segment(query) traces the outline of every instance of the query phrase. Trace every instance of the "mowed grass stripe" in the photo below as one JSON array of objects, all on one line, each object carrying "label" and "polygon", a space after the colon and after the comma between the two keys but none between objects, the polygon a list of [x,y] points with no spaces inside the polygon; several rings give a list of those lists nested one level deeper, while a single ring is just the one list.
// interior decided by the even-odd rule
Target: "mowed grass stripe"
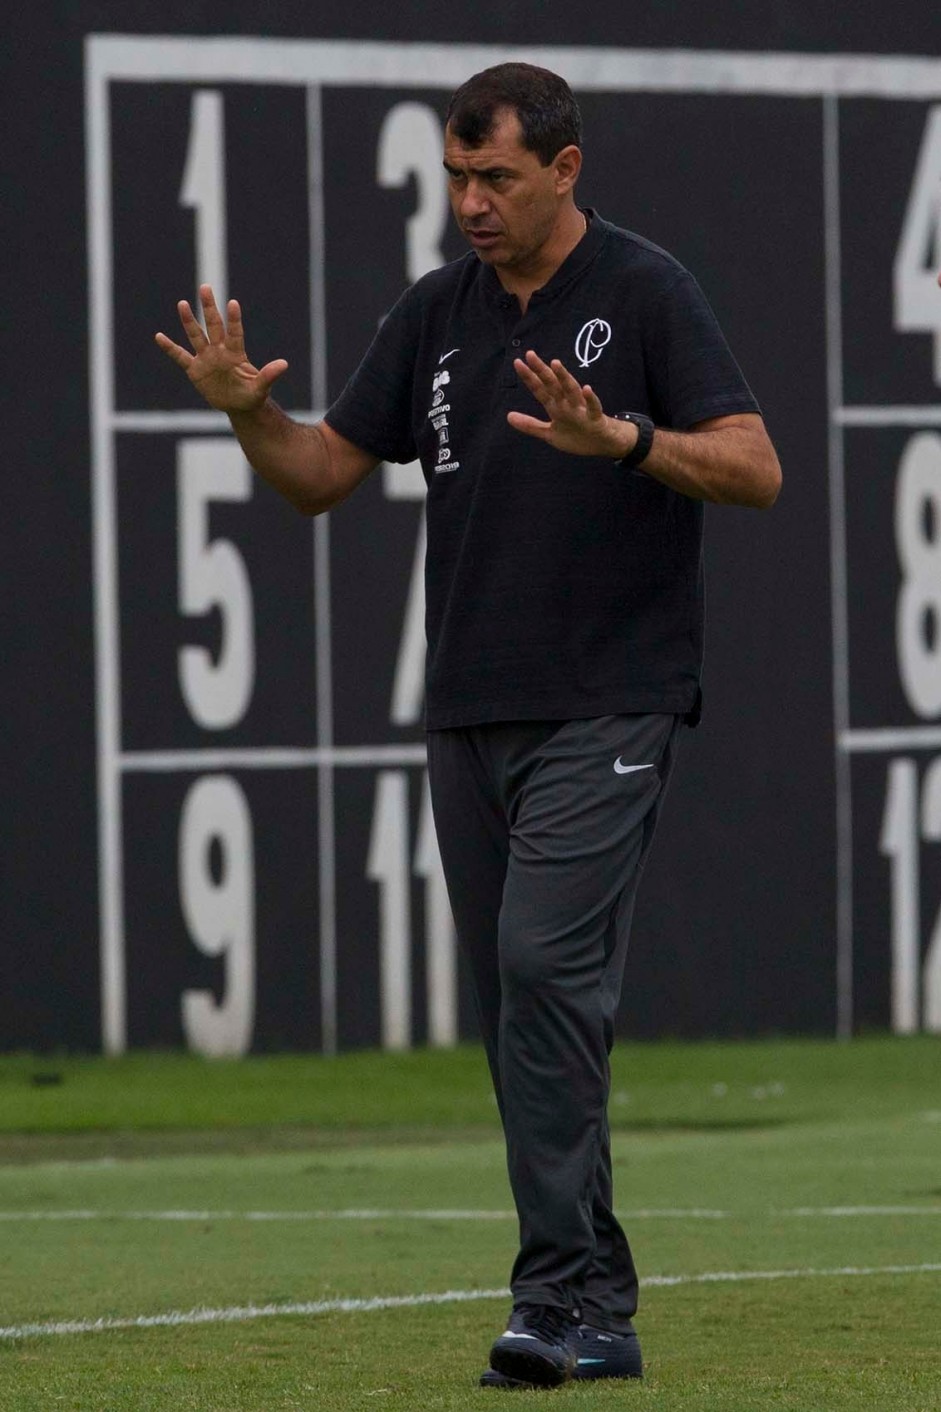
[{"label": "mowed grass stripe", "polygon": [[[166,1223],[246,1221],[256,1223],[354,1221],[482,1222],[516,1220],[516,1214],[513,1210],[463,1209],[355,1208],[269,1211],[220,1209],[133,1210],[87,1209],[0,1211],[0,1223],[121,1221]],[[772,1217],[835,1219],[875,1217],[941,1217],[941,1205],[870,1205],[864,1206],[772,1208],[762,1212],[752,1212],[698,1208],[647,1208],[617,1211],[619,1221],[678,1220],[705,1221],[762,1219]]]},{"label": "mowed grass stripe", "polygon": [[[29,1338],[97,1333],[135,1329],[238,1323],[261,1319],[347,1313],[360,1313],[510,1298],[509,1288],[490,1290],[457,1290],[401,1296],[380,1296],[368,1299],[345,1299],[238,1306],[215,1309],[198,1309],[132,1317],[40,1322],[0,1328],[0,1341],[15,1341]],[[646,1277],[644,1283],[647,1288],[670,1288],[682,1286],[796,1279],[847,1278],[941,1274],[940,1262],[906,1265],[735,1271],[720,1271]]]}]

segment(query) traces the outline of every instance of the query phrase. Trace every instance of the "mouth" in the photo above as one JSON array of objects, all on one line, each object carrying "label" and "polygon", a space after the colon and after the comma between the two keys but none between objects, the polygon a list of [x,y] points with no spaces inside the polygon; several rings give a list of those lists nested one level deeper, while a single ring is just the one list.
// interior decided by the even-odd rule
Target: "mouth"
[{"label": "mouth", "polygon": [[501,232],[496,230],[484,228],[472,228],[464,227],[464,233],[473,246],[480,249],[488,248],[498,242],[501,237]]}]

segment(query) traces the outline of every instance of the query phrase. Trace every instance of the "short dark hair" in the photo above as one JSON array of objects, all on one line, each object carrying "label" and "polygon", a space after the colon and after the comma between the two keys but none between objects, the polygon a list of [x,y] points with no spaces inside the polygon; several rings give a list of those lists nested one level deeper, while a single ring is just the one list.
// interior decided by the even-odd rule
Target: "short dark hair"
[{"label": "short dark hair", "polygon": [[546,69],[520,62],[508,62],[484,70],[474,75],[456,90],[450,101],[446,121],[451,131],[465,147],[478,147],[492,135],[500,109],[513,109],[520,122],[524,147],[537,155],[542,165],[546,167],[565,146],[581,146],[582,134],[581,114],[569,85],[558,75]]}]

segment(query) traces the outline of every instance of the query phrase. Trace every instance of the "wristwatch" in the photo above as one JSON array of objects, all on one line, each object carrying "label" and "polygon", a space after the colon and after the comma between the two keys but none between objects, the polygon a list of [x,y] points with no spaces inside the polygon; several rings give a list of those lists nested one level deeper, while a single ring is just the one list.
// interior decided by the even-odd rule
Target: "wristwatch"
[{"label": "wristwatch", "polygon": [[627,412],[614,413],[614,419],[633,423],[638,428],[638,439],[633,448],[626,455],[615,462],[617,466],[628,468],[639,467],[646,458],[650,451],[654,437],[655,427],[654,423],[646,414]]}]

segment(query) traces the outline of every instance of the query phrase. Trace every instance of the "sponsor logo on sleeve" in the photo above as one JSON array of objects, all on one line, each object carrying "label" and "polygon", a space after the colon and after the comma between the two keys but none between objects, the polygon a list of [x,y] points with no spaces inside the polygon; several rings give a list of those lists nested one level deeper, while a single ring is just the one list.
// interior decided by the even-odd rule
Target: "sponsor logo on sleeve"
[{"label": "sponsor logo on sleeve", "polygon": [[[444,389],[452,382],[450,372],[445,368],[433,374],[431,406],[427,414],[436,435],[437,443],[437,461],[434,468],[435,474],[459,470],[460,462],[454,459],[450,445],[450,429],[448,415],[451,410],[451,403],[445,400],[447,394]],[[439,358],[439,365],[458,352],[460,348],[453,348]]]}]

